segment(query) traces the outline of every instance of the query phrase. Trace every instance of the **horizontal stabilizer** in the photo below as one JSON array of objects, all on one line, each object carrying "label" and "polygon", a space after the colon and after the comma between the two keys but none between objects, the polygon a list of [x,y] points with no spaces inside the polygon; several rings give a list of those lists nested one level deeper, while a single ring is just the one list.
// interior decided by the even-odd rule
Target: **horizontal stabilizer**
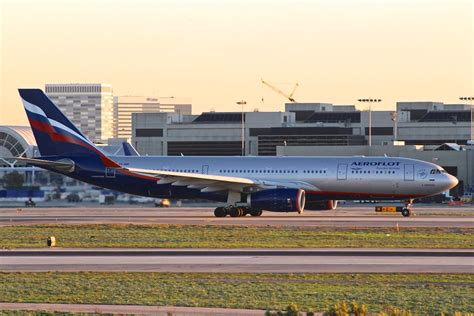
[{"label": "horizontal stabilizer", "polygon": [[31,158],[17,157],[13,157],[9,158],[4,158],[5,160],[10,161],[20,161],[30,165],[43,168],[56,170],[62,172],[70,173],[74,171],[75,166],[74,162],[68,159],[62,159],[55,161]]}]

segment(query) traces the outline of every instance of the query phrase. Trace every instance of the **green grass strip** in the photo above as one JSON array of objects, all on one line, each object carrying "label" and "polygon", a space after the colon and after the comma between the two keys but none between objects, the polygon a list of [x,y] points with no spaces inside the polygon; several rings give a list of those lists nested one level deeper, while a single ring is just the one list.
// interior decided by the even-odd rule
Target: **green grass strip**
[{"label": "green grass strip", "polygon": [[317,248],[321,247],[412,248],[474,248],[474,229],[408,228],[396,232],[394,228],[355,229],[345,228],[341,229],[310,227],[266,227],[167,225],[115,225],[48,225],[0,227],[0,238],[2,248],[27,248],[46,247],[46,240],[48,236],[55,236],[58,242],[58,247],[93,248],[97,247],[140,248],[253,248]]},{"label": "green grass strip", "polygon": [[293,302],[303,310],[321,311],[339,301],[354,301],[367,304],[370,312],[382,311],[386,306],[395,306],[423,315],[435,315],[444,312],[451,314],[455,311],[474,312],[474,275],[468,274],[295,274],[183,273],[111,273],[93,272],[59,273],[0,273],[0,301],[9,302],[75,303],[84,304],[118,304],[191,306],[265,309],[283,309]]}]

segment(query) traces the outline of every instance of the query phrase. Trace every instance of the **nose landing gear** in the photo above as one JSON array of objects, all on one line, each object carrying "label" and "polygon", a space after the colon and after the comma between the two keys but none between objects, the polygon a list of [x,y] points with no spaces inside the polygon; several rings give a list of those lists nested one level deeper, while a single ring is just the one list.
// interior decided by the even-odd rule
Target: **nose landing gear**
[{"label": "nose landing gear", "polygon": [[406,201],[405,200],[405,205],[401,212],[401,213],[404,217],[408,217],[411,216],[412,212],[412,210],[413,200],[411,199]]},{"label": "nose landing gear", "polygon": [[231,217],[238,217],[245,216],[249,214],[252,216],[261,216],[263,212],[262,211],[262,210],[255,209],[251,209],[247,207],[235,206],[229,206],[227,207],[217,207],[214,212],[215,217],[225,217],[228,215]]}]

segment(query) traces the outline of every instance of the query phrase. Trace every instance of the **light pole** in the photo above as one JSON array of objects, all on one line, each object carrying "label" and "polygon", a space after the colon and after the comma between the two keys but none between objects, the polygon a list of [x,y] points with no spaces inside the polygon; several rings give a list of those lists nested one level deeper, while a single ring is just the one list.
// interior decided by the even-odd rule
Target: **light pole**
[{"label": "light pole", "polygon": [[241,155],[244,156],[245,156],[245,140],[244,121],[244,105],[248,104],[245,102],[247,101],[242,100],[236,103],[239,105],[241,105],[241,153],[242,151]]},{"label": "light pole", "polygon": [[473,141],[474,141],[474,134],[473,117],[473,103],[474,97],[470,96],[471,97],[459,97],[460,100],[465,101],[469,101],[470,109],[470,140]]},{"label": "light pole", "polygon": [[371,104],[373,103],[377,103],[382,101],[381,99],[377,99],[368,98],[364,99],[358,99],[358,102],[367,103],[369,104],[369,136],[369,147],[373,146],[372,145],[372,123]]},{"label": "light pole", "polygon": [[398,115],[397,111],[395,111],[390,113],[392,122],[393,122],[394,128],[393,133],[394,135],[393,140],[394,142],[397,141],[397,132],[398,134],[397,127],[398,129],[397,123]]}]

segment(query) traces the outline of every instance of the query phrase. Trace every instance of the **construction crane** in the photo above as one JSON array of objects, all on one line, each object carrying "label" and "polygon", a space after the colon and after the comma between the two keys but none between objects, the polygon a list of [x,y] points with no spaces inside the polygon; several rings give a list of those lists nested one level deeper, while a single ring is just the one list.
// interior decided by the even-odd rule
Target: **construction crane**
[{"label": "construction crane", "polygon": [[294,87],[290,94],[287,94],[282,91],[268,82],[267,82],[262,79],[261,80],[262,84],[263,84],[267,86],[274,91],[279,94],[283,96],[293,103],[296,103],[296,101],[293,97],[294,94],[298,86],[299,86],[298,83],[295,83]]}]

